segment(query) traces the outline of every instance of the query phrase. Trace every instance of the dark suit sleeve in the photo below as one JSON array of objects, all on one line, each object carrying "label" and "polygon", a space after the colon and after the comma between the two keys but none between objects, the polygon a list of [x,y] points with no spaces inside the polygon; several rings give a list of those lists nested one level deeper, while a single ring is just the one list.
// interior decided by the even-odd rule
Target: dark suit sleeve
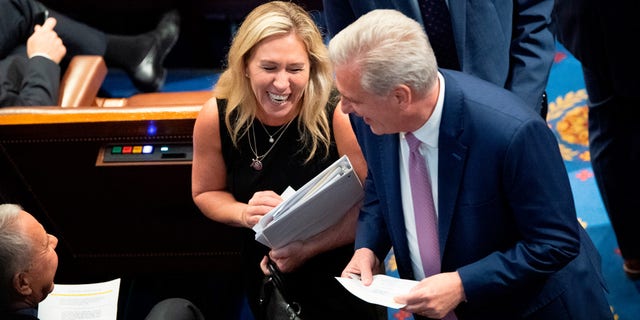
[{"label": "dark suit sleeve", "polygon": [[18,56],[11,56],[0,63],[0,107],[11,106],[57,106],[60,82],[60,68],[58,64],[46,58],[38,56],[28,59]]},{"label": "dark suit sleeve", "polygon": [[[383,262],[391,247],[391,240],[388,236],[387,227],[382,214],[380,197],[376,188],[376,184],[371,171],[368,171],[367,177],[363,183],[365,195],[359,218],[356,232],[355,249],[368,248],[373,251],[380,261]],[[371,157],[374,155],[367,153],[371,150],[375,150],[371,146],[377,137],[371,133],[370,129],[360,117],[350,114],[349,117],[355,134],[364,156],[367,161],[368,169],[372,168],[368,165],[372,165]]]},{"label": "dark suit sleeve", "polygon": [[323,0],[323,10],[325,15],[329,38],[332,37],[353,22],[363,15],[375,9],[394,9],[399,11],[422,24],[422,18],[418,4],[416,0],[399,1],[395,0]]},{"label": "dark suit sleeve", "polygon": [[352,1],[342,0],[323,0],[323,9],[325,16],[328,34],[329,37],[331,38],[340,31],[356,20],[355,13],[351,5]]},{"label": "dark suit sleeve", "polygon": [[536,112],[540,109],[542,95],[546,88],[550,69],[555,55],[555,41],[551,26],[551,18],[554,4],[554,0],[518,0],[516,13],[514,13],[513,38],[511,42],[511,68],[506,88],[525,100],[528,106],[536,106]]}]

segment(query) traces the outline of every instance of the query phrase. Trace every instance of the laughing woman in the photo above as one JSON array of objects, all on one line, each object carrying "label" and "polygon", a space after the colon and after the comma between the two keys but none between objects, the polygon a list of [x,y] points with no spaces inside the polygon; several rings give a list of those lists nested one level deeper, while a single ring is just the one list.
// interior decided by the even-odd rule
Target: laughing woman
[{"label": "laughing woman", "polygon": [[348,155],[360,179],[366,176],[366,165],[347,116],[335,108],[334,99],[330,98],[333,86],[333,76],[326,48],[319,30],[307,12],[296,4],[280,1],[273,1],[255,8],[246,18],[238,30],[228,54],[227,68],[216,85],[214,98],[207,102],[199,114],[194,129],[194,153],[192,177],[192,193],[195,203],[206,216],[213,220],[245,229],[243,260],[246,292],[254,315],[258,315],[258,294],[264,274],[260,268],[261,261],[268,255],[284,274],[287,291],[301,306],[303,319],[347,318],[352,319],[375,319],[381,315],[380,309],[355,298],[342,288],[336,280],[352,255],[358,208],[352,208],[339,223],[306,241],[299,241],[271,250],[255,241],[252,228],[262,216],[282,201],[280,195],[289,185],[296,190],[344,154]]}]

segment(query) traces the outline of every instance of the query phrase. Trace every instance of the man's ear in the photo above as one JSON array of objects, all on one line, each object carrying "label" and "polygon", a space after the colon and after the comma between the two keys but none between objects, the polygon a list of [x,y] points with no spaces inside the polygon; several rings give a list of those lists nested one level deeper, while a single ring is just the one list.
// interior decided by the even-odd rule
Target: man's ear
[{"label": "man's ear", "polygon": [[399,105],[401,109],[405,110],[410,104],[412,100],[412,92],[410,88],[408,86],[404,85],[399,85],[393,89],[392,92],[392,99],[393,97],[395,103]]},{"label": "man's ear", "polygon": [[14,290],[19,294],[25,296],[29,295],[32,293],[32,289],[30,285],[30,281],[27,273],[25,272],[19,272],[13,276],[12,283]]}]

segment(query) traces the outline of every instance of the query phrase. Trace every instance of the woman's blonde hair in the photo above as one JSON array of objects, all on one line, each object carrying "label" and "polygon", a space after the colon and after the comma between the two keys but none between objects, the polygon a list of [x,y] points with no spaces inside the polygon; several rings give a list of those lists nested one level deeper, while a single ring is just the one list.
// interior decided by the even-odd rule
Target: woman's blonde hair
[{"label": "woman's blonde hair", "polygon": [[259,6],[249,13],[235,34],[227,58],[227,68],[222,74],[215,87],[215,97],[227,100],[225,124],[230,133],[232,141],[236,146],[239,139],[248,132],[248,129],[255,118],[259,102],[253,93],[249,79],[245,76],[247,61],[255,47],[263,40],[272,36],[283,36],[291,33],[297,35],[306,47],[310,62],[310,79],[303,93],[301,106],[299,112],[298,129],[305,144],[311,151],[306,161],[310,160],[322,145],[328,154],[330,142],[330,130],[325,108],[328,101],[333,83],[333,73],[328,56],[328,52],[319,29],[311,17],[303,8],[291,2],[279,1],[272,1]]}]

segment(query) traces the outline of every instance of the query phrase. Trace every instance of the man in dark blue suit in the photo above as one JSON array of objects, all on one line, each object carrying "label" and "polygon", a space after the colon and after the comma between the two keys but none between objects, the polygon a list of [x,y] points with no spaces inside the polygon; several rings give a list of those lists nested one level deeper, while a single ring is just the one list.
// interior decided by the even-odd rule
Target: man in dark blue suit
[{"label": "man in dark blue suit", "polygon": [[[439,48],[434,48],[440,67],[463,71],[506,88],[522,98],[530,108],[546,117],[546,97],[544,93],[555,53],[555,41],[551,29],[551,14],[554,4],[554,0],[447,0],[451,23],[452,33],[450,41],[455,43],[455,49],[459,65],[453,68],[442,63]],[[363,14],[375,9],[395,9],[414,19],[430,29],[429,21],[425,21],[420,5],[421,0],[322,0],[329,36],[334,35]]]},{"label": "man in dark blue suit", "polygon": [[637,52],[630,47],[633,40],[628,33],[640,31],[640,21],[637,16],[639,6],[636,1],[570,0],[556,2],[556,9],[559,41],[581,62],[588,98],[589,146],[593,171],[622,255],[624,259],[623,269],[631,278],[640,278],[640,198],[637,193],[640,176],[640,131],[637,124],[640,113],[640,65],[636,62]]},{"label": "man in dark blue suit", "polygon": [[[438,69],[432,49],[420,24],[394,10],[374,10],[360,18],[335,36],[328,45],[336,74],[336,85],[341,94],[341,109],[350,114],[357,137],[367,160],[368,174],[364,184],[365,196],[358,223],[354,256],[343,272],[343,276],[359,273],[365,286],[372,282],[372,274],[380,272],[377,267],[393,246],[400,277],[421,281],[408,294],[395,297],[396,302],[406,304],[403,309],[419,318],[474,319],[612,319],[600,267],[600,257],[588,235],[578,222],[571,189],[555,136],[540,117],[520,99],[510,92],[478,78],[456,71]],[[432,195],[437,221],[433,239],[424,243],[439,243],[439,254],[424,262],[419,240],[427,230],[415,226],[422,222],[415,216],[422,211],[412,202]],[[432,191],[418,194],[412,186],[415,175],[410,173],[408,140],[412,136],[421,141],[420,154],[425,157]],[[439,261],[436,272],[427,272],[433,261]]]}]

